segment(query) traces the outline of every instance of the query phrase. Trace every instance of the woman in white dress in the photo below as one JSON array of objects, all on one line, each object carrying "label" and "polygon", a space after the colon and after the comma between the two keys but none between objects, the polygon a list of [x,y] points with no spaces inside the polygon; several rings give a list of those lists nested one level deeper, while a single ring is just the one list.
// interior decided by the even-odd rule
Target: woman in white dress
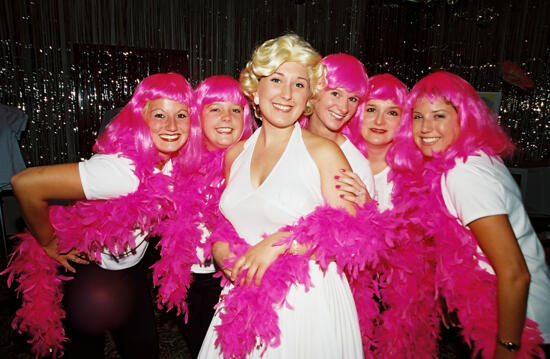
[{"label": "woman in white dress", "polygon": [[308,273],[312,285],[308,288],[300,284],[292,286],[283,302],[274,304],[277,315],[275,328],[280,331],[271,342],[267,342],[252,337],[252,345],[243,351],[236,351],[226,346],[233,340],[235,345],[251,340],[243,334],[254,322],[246,323],[241,331],[220,335],[220,324],[226,312],[224,307],[239,288],[250,288],[254,296],[241,305],[246,310],[254,300],[269,297],[271,293],[253,290],[264,288],[266,271],[277,261],[305,252],[307,248],[296,243],[290,247],[276,244],[289,234],[277,231],[286,225],[291,225],[326,201],[333,206],[340,206],[353,213],[352,205],[338,195],[334,175],[342,168],[350,170],[349,164],[336,144],[300,128],[297,122],[300,117],[311,113],[310,98],[319,90],[322,73],[321,58],[310,45],[296,35],[286,35],[267,41],[258,47],[241,75],[241,85],[245,94],[252,100],[256,114],[262,121],[262,125],[248,141],[240,142],[226,153],[226,169],[227,185],[220,204],[222,212],[249,247],[230,267],[225,259],[232,256],[235,248],[224,242],[215,242],[213,249],[214,258],[234,284],[225,288],[218,308],[201,349],[199,358],[239,357],[262,358],[362,358],[362,351],[357,316],[352,296],[346,278],[337,273],[335,264],[331,263],[325,274],[314,260],[309,261]]}]

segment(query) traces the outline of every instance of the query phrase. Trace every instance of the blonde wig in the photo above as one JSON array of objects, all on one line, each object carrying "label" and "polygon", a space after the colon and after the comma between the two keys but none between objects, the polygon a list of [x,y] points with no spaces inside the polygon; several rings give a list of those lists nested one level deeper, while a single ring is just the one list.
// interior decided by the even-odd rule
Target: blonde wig
[{"label": "blonde wig", "polygon": [[[321,57],[311,45],[296,34],[287,34],[276,38],[268,40],[258,47],[254,52],[251,59],[241,73],[240,78],[241,89],[246,96],[253,102],[253,95],[257,90],[261,78],[272,75],[284,62],[296,62],[305,66],[308,72],[310,91],[310,98],[307,102],[304,115],[309,116],[313,111],[313,105],[310,100],[321,90],[325,87],[324,73],[325,69],[321,62]],[[253,104],[256,116],[259,113],[257,104]]]}]

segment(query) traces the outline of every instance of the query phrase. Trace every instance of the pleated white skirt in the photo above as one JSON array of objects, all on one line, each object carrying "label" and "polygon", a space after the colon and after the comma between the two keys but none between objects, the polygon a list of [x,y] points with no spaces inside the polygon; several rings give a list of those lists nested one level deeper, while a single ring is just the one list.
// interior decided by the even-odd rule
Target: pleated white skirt
[{"label": "pleated white skirt", "polygon": [[[264,348],[258,348],[249,354],[247,358],[281,359],[300,358],[330,359],[343,358],[348,359],[363,358],[363,354],[357,314],[354,301],[346,277],[338,275],[335,263],[331,263],[325,275],[314,261],[310,261],[310,275],[314,286],[306,292],[302,286],[293,286],[287,297],[289,303],[294,309],[284,306],[278,310],[279,320],[279,326],[281,330],[281,344],[275,348],[269,347],[261,357]],[[214,327],[220,323],[219,311],[224,307],[220,307],[213,318],[199,354],[199,359],[221,358],[222,354],[219,349],[214,346],[217,334]]]}]

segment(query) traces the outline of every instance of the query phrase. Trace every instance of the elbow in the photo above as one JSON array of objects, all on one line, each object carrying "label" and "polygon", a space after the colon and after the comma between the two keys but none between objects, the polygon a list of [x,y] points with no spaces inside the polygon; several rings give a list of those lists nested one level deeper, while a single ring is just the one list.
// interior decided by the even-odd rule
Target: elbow
[{"label": "elbow", "polygon": [[11,176],[10,181],[10,183],[12,187],[14,192],[17,192],[24,183],[25,181],[26,173],[28,169],[25,169]]},{"label": "elbow", "polygon": [[528,269],[525,264],[514,270],[510,270],[503,273],[499,275],[499,279],[501,279],[510,286],[518,290],[528,290],[531,280],[531,276]]}]

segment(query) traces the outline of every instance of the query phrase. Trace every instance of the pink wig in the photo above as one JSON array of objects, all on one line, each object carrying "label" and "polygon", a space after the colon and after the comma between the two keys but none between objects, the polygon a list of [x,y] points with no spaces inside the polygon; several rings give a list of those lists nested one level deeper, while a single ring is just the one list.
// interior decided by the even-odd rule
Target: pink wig
[{"label": "pink wig", "polygon": [[[340,88],[357,95],[359,99],[359,106],[355,114],[347,123],[357,122],[359,113],[362,106],[362,102],[367,93],[369,81],[366,71],[362,63],[354,56],[342,53],[327,55],[321,61],[325,68],[326,87],[324,91]],[[300,125],[307,128],[308,118],[304,116],[300,120]]]},{"label": "pink wig", "polygon": [[[103,153],[121,153],[135,160],[140,159],[136,164],[143,163],[154,165],[158,162],[159,154],[152,140],[149,129],[143,118],[143,111],[145,106],[149,101],[162,98],[185,104],[191,109],[194,103],[194,94],[192,88],[183,76],[175,73],[159,73],[147,77],[138,84],[130,101],[112,121],[101,136],[97,140],[93,150]],[[201,129],[199,121],[190,113],[190,133],[186,143],[174,159],[177,162],[182,162],[189,166],[193,164],[197,165],[200,158],[200,151]]]},{"label": "pink wig", "polygon": [[226,102],[241,105],[243,109],[243,117],[244,123],[243,132],[239,139],[249,137],[257,126],[250,113],[250,107],[247,99],[241,91],[239,82],[229,76],[223,75],[217,75],[206,79],[195,89],[195,106],[193,106],[194,117],[200,118],[204,106],[214,102]]},{"label": "pink wig", "polygon": [[511,155],[515,147],[504,131],[498,124],[494,115],[469,83],[457,75],[443,71],[438,71],[423,78],[414,86],[409,95],[402,121],[396,132],[395,138],[396,144],[389,149],[388,158],[392,167],[404,170],[413,170],[422,163],[423,157],[421,152],[413,142],[412,129],[412,112],[416,103],[425,98],[432,102],[442,100],[454,106],[458,113],[460,128],[459,138],[442,153],[434,155],[445,161],[460,158],[464,159],[480,150],[492,156],[504,156]]},{"label": "pink wig", "polygon": [[356,116],[359,118],[355,121],[350,121],[344,130],[344,133],[363,154],[367,155],[366,145],[361,133],[365,105],[369,100],[374,99],[386,101],[389,100],[401,108],[405,108],[408,90],[405,84],[391,74],[382,74],[373,76],[369,79],[368,94],[365,99],[364,104],[358,110]]}]

